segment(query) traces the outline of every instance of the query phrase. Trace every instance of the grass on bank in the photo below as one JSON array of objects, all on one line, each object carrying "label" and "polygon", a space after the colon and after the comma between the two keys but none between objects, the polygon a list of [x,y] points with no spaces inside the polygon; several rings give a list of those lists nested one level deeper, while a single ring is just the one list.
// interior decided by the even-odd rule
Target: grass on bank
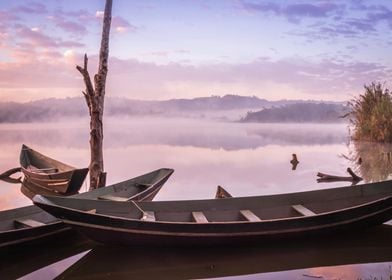
[{"label": "grass on bank", "polygon": [[390,90],[386,88],[380,83],[374,83],[374,82],[369,85],[364,85],[365,93],[360,95],[348,103],[351,109],[350,116],[350,121],[353,126],[353,137],[355,140],[359,140],[383,142],[392,142],[392,99]]}]

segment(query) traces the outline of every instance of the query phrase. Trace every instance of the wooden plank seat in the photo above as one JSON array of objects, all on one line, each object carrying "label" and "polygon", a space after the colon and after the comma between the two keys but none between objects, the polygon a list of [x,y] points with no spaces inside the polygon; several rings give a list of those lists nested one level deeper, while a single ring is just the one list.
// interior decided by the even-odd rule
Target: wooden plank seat
[{"label": "wooden plank seat", "polygon": [[68,181],[60,182],[47,183],[48,186],[56,187],[57,186],[64,186],[69,184],[69,181],[67,180]]},{"label": "wooden plank seat", "polygon": [[192,217],[195,222],[200,223],[208,223],[208,219],[206,217],[203,212],[201,212],[195,211],[197,212],[192,212]]},{"label": "wooden plank seat", "polygon": [[262,220],[255,214],[250,210],[241,210],[240,213],[245,219],[251,222],[258,222]]},{"label": "wooden plank seat", "polygon": [[139,210],[142,215],[140,219],[144,221],[156,221],[155,214],[153,211],[144,211],[135,201],[131,200],[131,204],[137,209]]},{"label": "wooden plank seat", "polygon": [[155,213],[152,211],[144,211],[142,218],[142,220],[147,221],[156,221]]},{"label": "wooden plank seat", "polygon": [[40,173],[54,173],[58,172],[58,169],[53,167],[43,168],[38,168],[32,165],[30,165],[26,168],[29,170],[33,172]]},{"label": "wooden plank seat", "polygon": [[14,220],[15,225],[19,227],[36,227],[45,225],[44,223],[31,219],[16,219],[18,220]]},{"label": "wooden plank seat", "polygon": [[30,176],[26,176],[27,179],[28,177],[28,180],[37,182],[42,183],[68,183],[69,181],[69,179],[59,179],[43,178],[38,178]]},{"label": "wooden plank seat", "polygon": [[317,214],[315,213],[309,209],[302,205],[292,205],[292,207],[295,211],[304,216],[313,216]]}]

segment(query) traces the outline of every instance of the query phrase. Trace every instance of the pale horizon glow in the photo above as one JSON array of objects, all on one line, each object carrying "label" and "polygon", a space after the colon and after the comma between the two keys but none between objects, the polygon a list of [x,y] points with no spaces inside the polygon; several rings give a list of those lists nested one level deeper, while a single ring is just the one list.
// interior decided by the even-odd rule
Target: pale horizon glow
[{"label": "pale horizon glow", "polygon": [[[199,0],[141,1],[114,0],[113,5],[107,95],[133,99],[158,100],[232,94],[254,96],[271,100],[290,99],[303,99],[345,101],[363,92],[363,85],[376,81],[389,86],[392,75],[391,45],[392,5],[390,1],[367,1],[363,0],[327,1],[296,0],[292,1],[244,0],[213,1]],[[83,56],[86,52],[89,57],[89,71],[92,76],[97,72],[97,56],[99,48],[105,0],[66,1],[18,0],[5,0],[0,2],[0,101],[12,101],[25,102],[45,98],[59,98],[80,96],[84,86],[82,78],[74,66],[83,64]]]}]

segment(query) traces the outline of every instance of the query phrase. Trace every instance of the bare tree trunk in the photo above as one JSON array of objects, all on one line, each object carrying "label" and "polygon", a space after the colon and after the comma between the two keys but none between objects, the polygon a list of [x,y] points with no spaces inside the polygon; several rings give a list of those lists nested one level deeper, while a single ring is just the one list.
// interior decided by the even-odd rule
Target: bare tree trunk
[{"label": "bare tree trunk", "polygon": [[91,154],[90,167],[90,189],[93,189],[105,186],[106,177],[106,173],[104,173],[103,154],[103,117],[105,90],[106,78],[108,70],[109,39],[111,22],[112,0],[106,0],[103,23],[103,27],[99,59],[99,67],[98,72],[94,77],[94,88],[87,68],[88,64],[87,54],[84,57],[84,67],[76,66],[77,70],[82,74],[86,88],[86,90],[83,94],[89,109],[90,119],[90,148]]}]

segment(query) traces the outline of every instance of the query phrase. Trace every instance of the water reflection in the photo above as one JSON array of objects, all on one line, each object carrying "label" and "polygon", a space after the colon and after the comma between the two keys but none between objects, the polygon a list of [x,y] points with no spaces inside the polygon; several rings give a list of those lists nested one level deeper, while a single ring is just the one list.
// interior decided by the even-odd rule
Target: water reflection
[{"label": "water reflection", "polygon": [[[212,196],[216,186],[220,184],[226,186],[236,195],[247,195],[289,192],[294,190],[315,188],[314,174],[325,166],[339,168],[336,163],[336,154],[346,152],[347,131],[345,124],[324,124],[316,126],[312,124],[248,124],[201,121],[190,119],[158,119],[149,117],[136,119],[107,119],[105,126],[104,153],[105,159],[105,168],[108,174],[107,183],[111,184],[142,173],[164,166],[173,167],[176,171],[170,188],[165,188],[156,199],[175,199],[208,198]],[[5,170],[19,165],[18,159],[21,145],[25,143],[31,145],[36,150],[74,166],[87,166],[89,161],[88,124],[85,120],[74,120],[73,122],[36,124],[0,124],[0,145],[2,149],[0,156],[0,170]],[[20,191],[0,181],[0,197],[17,197]],[[287,172],[293,167],[286,165],[294,151],[302,160],[295,174]],[[29,201],[20,198],[15,200],[15,206],[25,205]],[[9,209],[9,204],[5,205],[0,198],[0,209]]]},{"label": "water reflection", "polygon": [[357,141],[353,141],[350,146],[348,158],[352,163],[356,165],[356,170],[359,172],[366,182],[371,182],[382,181],[387,180],[392,178],[392,144],[385,143],[363,142]]},{"label": "water reflection", "polygon": [[[34,279],[52,279],[55,277],[45,277],[45,275],[49,275],[53,269],[52,265],[67,258],[74,256],[91,249],[95,244],[86,239],[74,231],[68,231],[51,238],[46,238],[44,244],[37,242],[24,243],[23,245],[15,245],[1,249],[0,260],[0,279],[17,279],[23,276],[28,275],[38,270],[46,268],[46,270],[42,270],[40,274]],[[69,264],[69,265],[73,264],[76,260]],[[63,267],[62,271],[68,267]]]},{"label": "water reflection", "polygon": [[[193,279],[235,276],[283,271],[288,271],[277,274],[286,279],[293,279],[295,274],[329,276],[333,274],[337,276],[344,274],[350,279],[358,278],[351,276],[362,275],[360,266],[350,266],[351,273],[347,274],[342,265],[368,263],[375,263],[368,268],[376,267],[382,262],[392,262],[392,226],[382,225],[364,232],[358,232],[349,236],[345,235],[319,239],[298,240],[293,242],[274,244],[263,244],[253,247],[191,248],[146,248],[112,247],[91,243],[91,250],[82,258],[59,275],[57,279]],[[327,269],[319,267],[333,266]],[[13,273],[9,269],[7,273]],[[76,248],[81,249],[79,244]],[[53,251],[54,256],[58,255]],[[299,269],[300,271],[292,272]]]},{"label": "water reflection", "polygon": [[[360,174],[367,182],[386,179],[391,174],[387,154],[392,149],[382,145],[377,148],[372,144],[367,147],[347,145],[347,133],[345,124],[332,125],[292,124],[258,124],[216,123],[183,119],[171,119],[161,120],[150,118],[127,120],[106,120],[104,141],[105,167],[108,174],[107,184],[112,184],[164,166],[174,168],[175,173],[157,196],[155,200],[214,198],[216,185],[222,185],[234,196],[258,195],[301,191],[328,187],[343,186],[348,183],[338,182],[322,185],[316,184],[316,173],[320,171],[332,174],[342,174],[347,167],[360,168]],[[0,279],[17,278],[58,261],[92,249],[89,253],[63,274],[64,279],[81,278],[90,275],[104,278],[104,273],[118,274],[119,278],[159,276],[169,279],[192,277],[202,278],[249,274],[332,265],[371,262],[391,262],[391,231],[390,228],[368,234],[359,233],[341,240],[325,239],[305,244],[301,243],[251,248],[223,248],[217,251],[206,248],[187,250],[154,250],[118,249],[90,244],[86,247],[68,246],[69,242],[64,239],[53,250],[51,246],[23,247],[19,253],[0,252]],[[83,120],[76,120],[72,123],[0,125],[0,172],[19,165],[18,158],[22,143],[29,144],[40,152],[75,166],[87,166],[89,160],[88,123]],[[20,186],[0,182],[0,210],[26,205],[32,203],[20,191]],[[294,172],[290,163],[294,152],[300,162]],[[358,166],[357,153],[362,159],[362,164]],[[309,274],[322,272],[314,270],[305,270]],[[104,258],[111,252],[117,257]],[[285,274],[282,278],[293,278]],[[345,159],[341,154],[348,155]]]},{"label": "water reflection", "polygon": [[[272,144],[277,145],[320,145],[341,144],[348,141],[346,124],[281,124],[277,123],[267,124],[253,124],[218,122],[213,122],[205,120],[183,119],[156,119],[150,118],[117,119],[107,118],[105,125],[105,148],[122,148],[132,145],[155,145],[184,146],[199,147],[211,149],[237,150],[242,149],[254,149]],[[1,137],[0,144],[21,143],[27,143],[32,146],[39,145],[57,147],[88,148],[88,124],[83,120],[75,120],[70,123],[54,123],[40,124],[40,129],[35,129],[34,124],[0,124]]]}]

